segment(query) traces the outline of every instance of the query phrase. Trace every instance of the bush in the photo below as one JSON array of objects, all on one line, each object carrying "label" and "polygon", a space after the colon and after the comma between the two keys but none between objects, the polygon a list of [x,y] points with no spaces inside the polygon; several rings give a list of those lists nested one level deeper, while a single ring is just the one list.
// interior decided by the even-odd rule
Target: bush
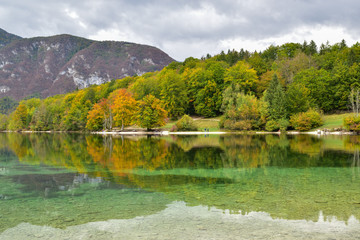
[{"label": "bush", "polygon": [[224,124],[226,119],[225,116],[222,116],[220,119],[219,124],[219,128],[222,129],[224,128]]},{"label": "bush", "polygon": [[279,126],[280,130],[281,131],[286,131],[290,124],[288,120],[284,118],[279,120],[278,121]]},{"label": "bush", "polygon": [[283,118],[282,119],[276,120],[270,120],[266,123],[265,130],[268,131],[272,132],[280,130],[281,131],[286,131],[289,125],[289,121],[287,119]]},{"label": "bush", "polygon": [[174,132],[178,131],[178,130],[176,126],[177,125],[173,125],[170,130],[170,132]]},{"label": "bush", "polygon": [[252,122],[249,120],[240,120],[242,121],[235,122],[234,126],[236,130],[243,130],[247,131],[252,129]]},{"label": "bush", "polygon": [[227,119],[227,120],[224,121],[224,128],[232,130],[243,130],[247,131],[252,129],[252,124],[251,120],[245,120],[235,121]]},{"label": "bush", "polygon": [[360,117],[351,116],[349,117],[344,118],[343,122],[346,129],[352,131],[356,132],[360,132]]},{"label": "bush", "polygon": [[270,120],[266,123],[265,130],[271,132],[276,131],[280,129],[280,126],[277,121],[273,120]]},{"label": "bush", "polygon": [[196,131],[198,130],[196,126],[195,125],[194,121],[190,116],[186,115],[184,115],[181,119],[177,121],[175,125],[176,125],[177,131]]},{"label": "bush", "polygon": [[292,127],[296,130],[301,131],[307,131],[314,128],[321,126],[323,123],[321,115],[316,111],[312,109],[311,109],[306,112],[299,113],[294,115],[290,117],[290,123]]}]

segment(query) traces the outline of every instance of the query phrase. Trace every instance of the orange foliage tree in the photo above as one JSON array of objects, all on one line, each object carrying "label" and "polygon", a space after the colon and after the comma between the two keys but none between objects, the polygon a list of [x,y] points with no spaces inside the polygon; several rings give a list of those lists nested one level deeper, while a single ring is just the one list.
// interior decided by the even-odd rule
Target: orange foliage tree
[{"label": "orange foliage tree", "polygon": [[109,103],[108,104],[108,99],[103,99],[98,103],[94,104],[93,108],[89,112],[87,117],[87,121],[86,128],[90,130],[112,129],[112,114]]},{"label": "orange foliage tree", "polygon": [[136,115],[137,109],[137,102],[129,92],[128,93],[126,89],[119,89],[112,93],[110,97],[112,103],[111,104],[111,108],[113,115],[114,125],[117,126],[121,126],[121,130],[125,129],[123,128],[132,124]]}]

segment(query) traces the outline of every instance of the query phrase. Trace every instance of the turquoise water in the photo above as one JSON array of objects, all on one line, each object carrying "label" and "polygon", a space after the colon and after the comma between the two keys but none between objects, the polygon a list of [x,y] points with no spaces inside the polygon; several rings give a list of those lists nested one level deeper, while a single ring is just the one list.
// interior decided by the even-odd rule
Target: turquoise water
[{"label": "turquoise water", "polygon": [[240,135],[226,136],[118,137],[75,134],[36,134],[0,133],[0,239],[120,239],[270,239],[360,239],[360,162],[359,158],[360,138],[356,136],[330,136]]}]

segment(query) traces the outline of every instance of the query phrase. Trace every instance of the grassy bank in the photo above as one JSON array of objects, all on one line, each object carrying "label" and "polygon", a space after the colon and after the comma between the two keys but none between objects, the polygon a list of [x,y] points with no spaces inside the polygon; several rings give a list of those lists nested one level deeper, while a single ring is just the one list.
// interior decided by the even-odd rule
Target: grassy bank
[{"label": "grassy bank", "polygon": [[[343,124],[343,120],[344,118],[352,115],[352,113],[344,113],[340,114],[332,114],[324,115],[323,117],[323,121],[324,121],[323,125],[315,129],[311,130],[311,131],[320,129],[320,130],[324,129],[328,129],[334,131],[342,129],[344,129]],[[212,132],[222,131],[219,126],[220,117],[210,118],[205,118],[193,117],[194,122],[198,129],[198,131],[203,131],[205,128]],[[160,128],[161,130],[166,131],[170,131],[174,124],[175,126],[176,121],[169,121],[166,125]],[[136,127],[136,126],[132,126],[128,128],[138,130],[142,128]]]},{"label": "grassy bank", "polygon": [[344,118],[352,115],[352,113],[344,113],[340,114],[336,114],[324,115],[323,118],[324,122],[322,126],[316,129],[328,129],[332,130],[337,129],[343,129],[343,122]]},{"label": "grassy bank", "polygon": [[[220,117],[212,118],[199,118],[193,117],[194,121],[195,124],[199,131],[201,131],[205,129],[206,128],[213,132],[215,131],[219,131],[220,130],[219,125]],[[163,127],[160,128],[164,130],[166,131],[169,131],[173,126],[176,122],[177,121],[170,121]]]}]

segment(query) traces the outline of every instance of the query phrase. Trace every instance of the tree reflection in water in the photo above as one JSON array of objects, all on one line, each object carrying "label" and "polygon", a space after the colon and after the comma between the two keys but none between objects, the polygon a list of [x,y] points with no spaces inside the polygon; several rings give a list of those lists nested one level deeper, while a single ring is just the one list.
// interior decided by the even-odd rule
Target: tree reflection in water
[{"label": "tree reflection in water", "polygon": [[[335,216],[340,220],[347,220],[352,215],[359,219],[360,215],[359,207],[360,191],[359,153],[360,145],[358,139],[353,136],[331,136],[320,138],[304,135],[295,136],[277,135],[240,135],[199,137],[201,136],[141,137],[107,136],[74,134],[29,134],[8,133],[0,135],[0,148],[14,153],[22,164],[41,167],[49,169],[56,167],[73,171],[72,176],[86,175],[91,179],[102,179],[97,186],[100,191],[109,183],[113,189],[119,186],[155,193],[165,193],[168,201],[181,200],[192,206],[203,205],[228,210],[233,213],[247,213],[253,211],[263,211],[269,213],[273,218],[317,220],[321,210],[325,217]],[[46,192],[48,186],[39,184],[34,180],[19,181],[28,192],[44,191],[42,197],[62,197],[61,187],[57,185]],[[53,179],[59,179],[61,175],[50,172],[51,176],[39,178],[39,182],[49,182],[48,178]],[[38,188],[28,187],[36,184]],[[85,191],[80,194],[87,195]]]}]

